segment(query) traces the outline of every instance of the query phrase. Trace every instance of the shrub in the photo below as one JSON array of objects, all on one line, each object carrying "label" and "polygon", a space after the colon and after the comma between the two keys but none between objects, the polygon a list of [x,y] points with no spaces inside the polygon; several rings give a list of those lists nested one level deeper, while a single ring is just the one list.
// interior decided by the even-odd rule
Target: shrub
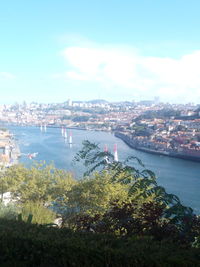
[{"label": "shrub", "polygon": [[30,201],[23,204],[22,209],[22,219],[25,221],[27,221],[29,215],[31,214],[32,216],[32,223],[42,224],[46,224],[53,223],[55,219],[56,215],[54,212],[47,208],[43,206],[43,204],[39,202],[30,202]]},{"label": "shrub", "polygon": [[78,267],[100,266],[116,267],[120,266],[158,266],[162,267],[169,266],[199,266],[200,258],[200,249],[192,248],[186,248],[174,243],[166,241],[162,242],[154,240],[150,237],[118,238],[114,236],[106,234],[85,233],[81,232],[74,232],[66,228],[61,229],[30,224],[22,222],[10,221],[0,219],[0,266],[17,266],[21,267],[25,266],[34,267],[61,267],[74,266]]},{"label": "shrub", "polygon": [[19,211],[19,209],[13,204],[4,205],[2,202],[0,205],[0,218],[4,218],[10,220],[12,220],[16,218]]}]

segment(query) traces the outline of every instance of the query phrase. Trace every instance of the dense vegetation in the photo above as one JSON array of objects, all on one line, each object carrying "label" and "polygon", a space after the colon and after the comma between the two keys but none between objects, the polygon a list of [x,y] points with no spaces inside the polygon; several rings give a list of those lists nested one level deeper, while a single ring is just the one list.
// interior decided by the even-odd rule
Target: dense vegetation
[{"label": "dense vegetation", "polygon": [[157,241],[150,237],[146,236],[123,238],[118,238],[114,235],[76,232],[66,228],[58,229],[54,227],[41,226],[27,223],[12,221],[7,221],[0,219],[0,249],[0,266],[29,267],[57,267],[78,266],[82,267],[95,266],[111,266],[115,267],[122,266],[158,266],[162,267],[169,266],[199,266],[199,250],[194,248],[189,249],[185,246],[169,241]]},{"label": "dense vegetation", "polygon": [[[66,266],[200,266],[200,217],[194,214],[191,208],[183,206],[177,196],[167,193],[164,188],[157,184],[155,174],[151,171],[146,169],[142,162],[134,157],[130,157],[124,162],[115,162],[111,153],[101,151],[98,145],[85,141],[82,149],[75,157],[74,163],[82,161],[86,168],[83,179],[77,180],[68,172],[56,169],[54,166],[37,163],[28,169],[21,165],[14,166],[1,173],[0,185],[1,195],[6,192],[11,192],[12,204],[5,206],[0,204],[0,239],[2,244],[0,252],[0,262],[6,264],[2,266]],[[62,218],[62,224],[59,229],[52,224],[57,216]]]}]

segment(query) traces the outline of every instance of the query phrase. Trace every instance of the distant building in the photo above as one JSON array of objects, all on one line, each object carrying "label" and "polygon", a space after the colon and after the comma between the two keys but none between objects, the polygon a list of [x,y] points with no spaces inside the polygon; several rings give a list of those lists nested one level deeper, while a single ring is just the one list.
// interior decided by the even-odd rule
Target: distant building
[{"label": "distant building", "polygon": [[68,99],[67,104],[68,106],[72,106],[73,104],[71,99]]}]

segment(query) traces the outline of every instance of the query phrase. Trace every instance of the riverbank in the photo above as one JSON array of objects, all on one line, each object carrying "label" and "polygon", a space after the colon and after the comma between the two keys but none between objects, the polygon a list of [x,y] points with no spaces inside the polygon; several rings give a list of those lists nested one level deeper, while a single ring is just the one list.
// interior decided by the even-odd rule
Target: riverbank
[{"label": "riverbank", "polygon": [[177,158],[198,162],[200,162],[200,157],[191,155],[187,155],[179,152],[173,151],[166,151],[156,150],[145,147],[139,146],[135,143],[134,139],[132,139],[128,136],[124,134],[119,132],[115,132],[114,135],[122,140],[130,147],[137,150],[152,154],[160,155],[165,156]]},{"label": "riverbank", "polygon": [[20,150],[18,145],[15,139],[13,134],[6,128],[1,128],[0,131],[0,164],[2,168],[9,167],[18,163],[18,159],[20,155]]},{"label": "riverbank", "polygon": [[[91,131],[106,132],[111,133],[112,131],[111,129],[103,128],[97,128],[83,127],[79,127],[67,125],[60,125],[50,124],[46,124],[45,123],[45,128],[51,128],[60,129],[65,128],[71,130],[76,130],[87,131]],[[34,127],[41,128],[41,126],[43,127],[44,125],[36,124],[26,124],[10,123],[3,123],[2,125],[6,126],[21,127]]]}]

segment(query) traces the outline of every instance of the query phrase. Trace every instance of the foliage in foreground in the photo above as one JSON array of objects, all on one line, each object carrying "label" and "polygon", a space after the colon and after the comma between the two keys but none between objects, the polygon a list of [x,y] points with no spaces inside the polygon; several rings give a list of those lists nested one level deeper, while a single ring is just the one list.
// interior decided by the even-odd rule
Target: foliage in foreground
[{"label": "foliage in foreground", "polygon": [[33,223],[42,224],[49,224],[53,223],[56,217],[56,215],[54,212],[47,208],[42,205],[42,203],[38,202],[30,202],[30,201],[23,204],[21,211],[22,220],[27,221],[30,215],[32,216],[31,222]]},{"label": "foliage in foreground", "polygon": [[53,223],[56,217],[56,215],[53,211],[46,207],[41,203],[39,202],[35,202],[29,201],[23,204],[9,204],[5,205],[4,203],[0,203],[0,217],[1,219],[25,221],[26,222],[30,220],[31,223],[44,224],[49,224]]},{"label": "foliage in foreground", "polygon": [[47,165],[44,163],[39,163],[35,162],[33,166],[29,169],[20,164],[19,165],[15,165],[6,170],[3,174],[0,180],[0,188],[1,194],[8,191],[11,192],[13,199],[14,199],[21,203],[25,203],[28,201],[38,202],[42,203],[46,205],[50,205],[51,201],[54,201],[58,199],[76,183],[75,179],[74,179],[70,173],[63,170],[56,169],[53,165]]},{"label": "foliage in foreground", "polygon": [[20,209],[17,207],[15,206],[17,205],[11,204],[7,205],[7,206],[2,203],[0,203],[0,216],[1,220],[3,218],[8,220],[12,220],[16,219],[16,218],[19,213]]},{"label": "foliage in foreground", "polygon": [[199,266],[200,258],[200,249],[188,248],[181,245],[167,241],[156,241],[149,237],[142,237],[118,238],[112,235],[102,234],[74,232],[66,228],[60,229],[52,227],[47,227],[9,220],[9,221],[0,219],[0,266],[17,266],[21,267],[26,266],[48,267],[83,266],[111,266],[115,267],[120,266],[193,266]]},{"label": "foliage in foreground", "polygon": [[48,208],[54,206],[54,210],[62,216],[63,225],[76,231],[93,232],[101,234],[111,234],[117,237],[128,239],[145,238],[161,242],[173,242],[179,245],[199,247],[200,227],[200,218],[194,214],[191,208],[183,206],[177,196],[167,193],[165,189],[157,184],[155,174],[150,170],[146,169],[142,162],[138,159],[134,157],[129,157],[125,162],[117,162],[113,161],[113,155],[108,152],[102,152],[98,145],[85,141],[83,145],[83,149],[77,154],[76,161],[82,161],[87,169],[86,173],[82,180],[77,181],[68,173],[57,169],[51,165],[47,165],[37,164],[28,169],[21,165],[12,167],[3,174],[0,180],[0,186],[2,193],[9,190],[16,202],[16,206],[21,209],[21,220],[28,221],[33,214],[32,222],[42,224],[53,223],[54,215]]},{"label": "foliage in foreground", "polygon": [[107,210],[102,213],[97,211],[90,214],[86,211],[81,213],[80,210],[73,219],[73,225],[74,229],[88,231],[92,231],[100,233],[112,233],[121,236],[153,236],[154,239],[159,240],[170,239],[190,245],[191,243],[197,247],[200,234],[200,218],[194,214],[191,208],[183,206],[179,198],[175,195],[167,193],[165,189],[157,184],[155,174],[150,170],[146,169],[143,163],[137,157],[130,157],[123,162],[117,162],[113,161],[113,155],[108,152],[102,152],[97,144],[90,143],[89,141],[84,141],[82,150],[77,154],[76,161],[82,161],[87,169],[85,175],[87,176],[97,170],[103,178],[107,172],[110,176],[110,184],[126,185],[127,195],[124,199],[120,198],[110,201]]},{"label": "foliage in foreground", "polygon": [[117,202],[112,204],[112,208],[103,214],[96,214],[93,216],[86,214],[83,215],[79,214],[73,219],[74,224],[73,225],[74,229],[81,231],[88,232],[92,231],[96,233],[111,233],[116,236],[125,237],[134,237],[138,236],[143,237],[151,237],[155,240],[161,241],[162,240],[166,240],[187,246],[199,247],[200,225],[200,217],[195,215],[191,216],[184,216],[181,222],[176,223],[172,218],[166,218],[165,213],[165,206],[155,202],[149,202],[138,203],[134,201],[130,201],[129,203],[125,202],[120,205]]}]

